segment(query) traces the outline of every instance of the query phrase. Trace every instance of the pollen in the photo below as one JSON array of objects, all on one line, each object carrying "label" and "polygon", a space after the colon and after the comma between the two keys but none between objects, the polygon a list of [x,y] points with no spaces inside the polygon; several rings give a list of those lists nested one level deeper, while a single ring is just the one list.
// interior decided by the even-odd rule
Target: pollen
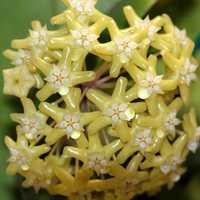
[{"label": "pollen", "polygon": [[11,156],[8,161],[11,163],[15,163],[16,164],[18,169],[23,169],[21,170],[27,171],[29,168],[29,163],[28,158],[19,151],[17,149],[11,148],[10,149]]},{"label": "pollen", "polygon": [[153,144],[153,139],[151,133],[152,130],[147,128],[139,130],[138,130],[136,134],[137,134],[135,140],[135,144],[138,145],[141,150],[143,150],[149,146]]},{"label": "pollen", "polygon": [[69,137],[76,138],[80,136],[81,127],[80,120],[80,115],[75,113],[76,114],[67,114],[69,113],[65,114],[62,120],[63,121],[60,121],[57,125],[58,128],[60,128],[64,129],[66,133]]},{"label": "pollen", "polygon": [[42,128],[39,121],[38,122],[38,118],[30,117],[22,117],[21,120],[21,125],[22,131],[26,136],[28,139],[33,140],[31,139],[36,139],[39,134],[40,129]]},{"label": "pollen", "polygon": [[179,28],[175,27],[174,30],[174,34],[181,46],[184,47],[186,46],[188,41],[187,34],[185,29],[181,30]]},{"label": "pollen", "polygon": [[79,0],[81,1],[77,0],[69,0],[70,3],[72,7],[73,8],[78,12],[83,15],[89,15],[89,16],[93,14],[94,12],[96,1],[97,0]]},{"label": "pollen", "polygon": [[175,171],[177,169],[178,165],[179,165],[183,162],[182,161],[179,157],[175,156],[171,158],[169,159],[171,160],[166,161],[163,165],[162,164],[160,168],[162,172],[162,173],[167,174],[172,171]]},{"label": "pollen", "polygon": [[75,41],[77,46],[87,49],[90,49],[92,46],[93,42],[97,40],[98,36],[95,34],[90,32],[90,30],[86,28],[84,28],[80,30],[72,30],[71,33]]},{"label": "pollen", "polygon": [[143,98],[143,99],[147,98],[153,94],[161,94],[163,92],[160,86],[160,82],[161,82],[163,76],[161,75],[157,76],[150,72],[147,72],[146,77],[145,79],[141,80],[139,84],[141,88],[140,87],[139,94],[137,94],[141,97],[139,98]]},{"label": "pollen", "polygon": [[184,84],[187,84],[189,86],[191,82],[197,79],[197,77],[195,73],[196,69],[197,69],[198,65],[191,63],[189,59],[186,59],[183,65],[183,68],[180,73],[180,82]]},{"label": "pollen", "polygon": [[17,53],[17,55],[15,59],[12,63],[12,64],[17,65],[21,65],[25,64],[30,63],[31,56],[31,52],[27,50],[25,50],[19,49]]},{"label": "pollen", "polygon": [[126,36],[120,36],[116,37],[114,41],[117,49],[117,53],[119,54],[120,60],[122,63],[126,63],[130,60],[133,53],[133,50],[137,48],[138,46],[138,44],[132,40],[131,39],[128,35],[124,35]]},{"label": "pollen", "polygon": [[174,134],[176,131],[176,126],[180,124],[182,122],[177,118],[176,117],[176,112],[172,112],[168,114],[165,121],[164,126],[166,130],[167,131],[171,134]]},{"label": "pollen", "polygon": [[45,80],[50,83],[52,87],[59,91],[65,90],[65,93],[68,93],[69,91],[69,90],[67,86],[69,83],[69,73],[66,67],[64,68],[59,68],[59,67],[55,65],[48,76],[47,76]]},{"label": "pollen", "polygon": [[108,171],[109,164],[109,160],[107,160],[103,154],[99,153],[90,153],[88,159],[88,168],[92,169],[98,174],[106,174]]},{"label": "pollen", "polygon": [[42,29],[37,31],[35,30],[30,30],[30,42],[33,47],[39,47],[39,48],[47,46],[48,40],[48,31],[46,26],[45,26],[41,28]]},{"label": "pollen", "polygon": [[117,123],[118,121],[122,120],[126,121],[130,121],[134,117],[134,113],[131,113],[130,108],[129,110],[128,104],[122,103],[115,103],[111,105],[111,108],[108,108],[107,113],[106,111],[106,115],[112,118],[112,121],[113,125]]}]

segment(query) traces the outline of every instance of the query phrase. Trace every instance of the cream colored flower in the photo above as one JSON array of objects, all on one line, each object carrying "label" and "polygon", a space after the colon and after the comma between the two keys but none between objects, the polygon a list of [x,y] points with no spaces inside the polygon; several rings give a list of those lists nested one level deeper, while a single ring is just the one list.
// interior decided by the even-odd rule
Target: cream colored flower
[{"label": "cream colored flower", "polygon": [[153,144],[153,139],[151,133],[152,130],[149,128],[140,128],[137,130],[136,128],[136,132],[135,143],[138,147],[139,146],[140,149],[143,150],[148,147],[148,146]]},{"label": "cream colored flower", "polygon": [[184,161],[178,156],[173,156],[172,158],[168,159],[165,163],[160,166],[160,169],[162,173],[167,174],[172,171],[175,171],[176,170],[178,165],[182,163]]},{"label": "cream colored flower", "polygon": [[175,37],[177,38],[182,47],[185,47],[188,41],[188,39],[187,34],[185,29],[181,30],[179,28],[175,27],[174,30]]},{"label": "cream colored flower", "polygon": [[76,10],[76,11],[82,15],[89,15],[89,16],[93,15],[95,7],[96,1],[97,0],[69,0],[70,3],[72,8]]},{"label": "cream colored flower", "polygon": [[[5,140],[5,142],[10,152],[9,164],[7,168],[7,172],[12,175],[17,174],[15,173],[23,171],[28,171],[30,168],[32,161],[38,159],[41,155],[46,153],[48,152],[50,148],[46,145],[45,144],[33,146],[29,144],[29,143],[24,136],[19,134],[19,132],[18,131],[17,140],[16,142],[11,139],[10,137],[6,137]],[[19,130],[18,128],[17,131]]]},{"label": "cream colored flower", "polygon": [[171,175],[170,178],[173,183],[177,182],[181,179],[181,175],[177,173],[173,174],[172,173],[172,177]]},{"label": "cream colored flower", "polygon": [[148,38],[151,42],[153,40],[155,35],[160,29],[152,25],[148,28]]},{"label": "cream colored flower", "polygon": [[176,126],[180,124],[182,122],[176,117],[177,113],[175,111],[170,113],[169,113],[166,118],[164,124],[165,129],[171,134],[175,134],[176,130]]},{"label": "cream colored flower", "polygon": [[131,39],[129,35],[125,35],[123,36],[119,36],[114,39],[115,47],[116,45],[117,54],[119,55],[121,63],[126,63],[130,61],[128,60],[130,60],[133,53],[133,50],[137,48],[138,46],[138,44]]},{"label": "cream colored flower", "polygon": [[9,148],[10,154],[10,158],[7,160],[11,163],[14,163],[17,167],[18,170],[21,169],[25,171],[29,169],[29,164],[30,162],[28,158],[24,153],[23,155],[23,152],[16,148]]},{"label": "cream colored flower", "polygon": [[79,30],[72,30],[71,32],[72,36],[74,39],[77,46],[84,48],[88,50],[92,48],[92,44],[97,40],[98,37],[99,36],[93,33],[87,28],[85,28],[87,27],[83,28]]},{"label": "cream colored flower", "polygon": [[12,64],[17,65],[21,65],[25,64],[30,63],[31,56],[32,56],[30,51],[21,49],[19,49],[16,53],[16,59],[12,61]]},{"label": "cream colored flower", "polygon": [[33,76],[25,66],[17,66],[17,67],[10,69],[3,70],[4,82],[4,87],[3,91],[5,94],[19,96],[17,97],[27,96],[29,91],[35,84],[35,80]]},{"label": "cream colored flower", "polygon": [[50,83],[52,87],[58,91],[63,94],[67,94],[69,91],[69,72],[66,67],[62,68],[59,67],[55,65],[54,64],[53,68],[49,74],[45,79],[46,81]]},{"label": "cream colored flower", "polygon": [[43,48],[47,46],[48,42],[48,33],[47,26],[42,27],[40,30],[37,31],[33,30],[30,30],[30,43],[32,47],[41,48]]},{"label": "cream colored flower", "polygon": [[21,129],[22,131],[25,135],[27,139],[32,140],[37,138],[40,134],[40,129],[42,129],[42,126],[38,118],[33,116],[32,117],[28,116],[25,116],[20,119],[21,123]]},{"label": "cream colored flower", "polygon": [[23,183],[23,186],[26,187],[33,187],[35,191],[35,192],[39,192],[40,189],[44,189],[49,187],[51,185],[52,181],[51,180],[51,176],[50,178],[48,177],[43,177],[47,174],[49,173],[45,172],[41,175],[42,174],[38,175],[36,173],[36,175],[32,172],[26,177],[30,179],[29,180],[25,180]]},{"label": "cream colored flower", "polygon": [[187,58],[184,63],[183,66],[183,68],[181,68],[179,76],[180,78],[180,82],[183,84],[187,84],[189,86],[192,81],[197,79],[197,77],[195,73],[196,69],[197,69],[198,65],[191,63],[189,59]]},{"label": "cream colored flower", "polygon": [[162,79],[163,75],[161,75],[157,76],[150,72],[147,72],[146,75],[145,79],[139,80],[139,92],[138,94],[140,98],[145,99],[152,95],[153,94],[162,94],[163,92],[160,87],[160,82]]},{"label": "cream colored flower", "polygon": [[67,135],[68,136],[74,138],[72,139],[76,139],[80,136],[82,129],[80,122],[80,115],[76,113],[66,113],[63,118],[63,120],[58,123],[57,126],[58,128],[65,129],[65,131]]},{"label": "cream colored flower", "polygon": [[149,17],[148,16],[143,20],[137,20],[135,21],[135,25],[139,30],[139,28],[142,29],[147,29],[151,24]]},{"label": "cream colored flower", "polygon": [[190,151],[194,153],[195,153],[198,147],[199,147],[200,137],[200,127],[197,127],[196,130],[196,132],[193,138],[189,141],[188,146],[187,146]]},{"label": "cream colored flower", "polygon": [[88,156],[88,162],[87,164],[88,168],[93,169],[95,171],[96,171],[97,174],[104,174],[108,172],[109,160],[107,160],[103,154],[96,152],[98,153],[93,153],[95,152],[91,153]]},{"label": "cream colored flower", "polygon": [[172,189],[174,186],[174,184],[178,182],[179,180],[180,182],[181,177],[184,172],[184,170],[178,170],[174,172],[169,175],[169,178],[168,189]]},{"label": "cream colored flower", "polygon": [[199,145],[199,142],[195,139],[194,139],[190,141],[188,145],[188,149],[192,152],[195,153]]},{"label": "cream colored flower", "polygon": [[40,189],[48,188],[52,182],[53,172],[53,167],[49,165],[48,159],[51,158],[52,155],[50,155],[46,160],[38,159],[34,160],[31,164],[30,170],[29,171],[25,173],[25,180],[24,180],[22,185],[27,188],[32,187],[34,188],[37,193]]},{"label": "cream colored flower", "polygon": [[153,40],[154,36],[154,35],[161,29],[151,24],[151,22],[148,16],[143,20],[139,20],[135,21],[135,26],[139,29],[146,29],[148,33],[148,41],[151,42]]},{"label": "cream colored flower", "polygon": [[110,108],[108,108],[105,114],[106,115],[112,118],[112,124],[114,125],[118,122],[122,120],[123,121],[130,121],[135,115],[135,113],[131,113],[130,109],[129,108],[128,104],[124,103],[116,103],[112,104]]},{"label": "cream colored flower", "polygon": [[[175,28],[168,15],[161,15],[151,20],[147,17],[142,20],[130,6],[125,6],[124,11],[129,27],[121,29],[113,19],[95,8],[96,0],[62,0],[68,9],[52,18],[51,23],[59,25],[65,24],[67,28],[63,27],[50,31],[38,21],[33,21],[31,33],[26,39],[12,40],[12,48],[19,50],[17,51],[7,49],[3,54],[17,67],[3,71],[5,82],[4,93],[19,96],[24,112],[11,114],[11,119],[17,123],[15,141],[9,137],[5,137],[5,143],[9,149],[11,155],[8,161],[7,173],[11,175],[19,174],[24,178],[23,187],[33,187],[37,192],[42,188],[46,190],[52,195],[62,195],[69,199],[90,199],[97,196],[93,193],[101,193],[100,197],[105,200],[122,199],[130,200],[139,194],[157,191],[164,185],[172,185],[179,180],[184,171],[182,167],[189,151],[195,152],[200,142],[200,128],[198,128],[194,110],[184,114],[180,121],[176,115],[187,101],[190,82],[196,79],[195,72],[197,68],[196,62],[192,55],[193,42],[186,36],[186,31]],[[102,42],[100,36],[104,35],[104,30],[108,31],[109,41]],[[94,55],[96,63],[90,61],[90,54]],[[35,86],[35,90],[30,89]]]}]

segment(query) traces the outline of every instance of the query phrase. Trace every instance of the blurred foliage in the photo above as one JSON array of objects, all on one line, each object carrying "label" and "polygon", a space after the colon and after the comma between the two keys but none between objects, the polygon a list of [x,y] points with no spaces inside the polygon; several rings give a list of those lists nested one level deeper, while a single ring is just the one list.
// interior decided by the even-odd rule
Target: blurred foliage
[{"label": "blurred foliage", "polygon": [[[200,60],[200,0],[99,0],[98,4],[98,8],[114,17],[121,27],[127,26],[121,9],[125,4],[131,4],[142,17],[150,8],[152,8],[149,13],[152,17],[162,13],[166,13],[170,15],[175,23],[181,28],[185,27],[192,38],[196,39],[197,45],[195,52],[195,56]],[[45,24],[49,22],[49,18],[64,9],[59,0],[1,0],[0,11],[0,21],[1,25],[0,38],[0,52],[1,52],[10,46],[10,41],[14,38],[21,38],[25,37],[30,26],[30,22],[36,19],[40,20]],[[21,178],[8,177],[5,173],[5,169],[7,156],[7,151],[3,143],[4,137],[6,134],[15,135],[15,130],[9,118],[9,113],[18,111],[20,108],[15,105],[19,105],[16,99],[12,97],[3,96],[0,91],[0,128],[1,132],[0,137],[0,192],[2,200],[56,200],[61,200],[64,198],[56,197],[51,197],[43,191],[36,195],[32,189],[22,189],[20,186]],[[179,183],[175,186],[173,190],[169,192],[167,189],[163,189],[161,193],[153,197],[146,197],[146,194],[135,199],[142,200],[166,200],[170,199],[193,200],[200,200],[200,150],[195,155],[191,155],[187,163],[188,171]],[[191,102],[195,107],[197,111],[199,122],[200,120],[200,81],[198,81],[192,85]],[[0,63],[1,69],[9,67],[8,61],[0,54]],[[3,84],[2,73],[0,75],[0,90],[2,91]],[[199,78],[200,76],[200,69],[199,71]]]},{"label": "blurred foliage", "polygon": [[118,24],[120,27],[124,27],[126,24],[125,17],[124,19],[123,12],[123,6],[130,5],[134,7],[134,8],[140,16],[142,16],[159,0],[112,0],[108,1],[104,0],[100,0],[98,4],[97,5],[98,8],[103,12],[109,13],[118,23]]},{"label": "blurred foliage", "polygon": [[[2,52],[5,48],[9,48],[11,39],[16,38],[20,38],[25,36],[30,26],[30,21],[34,19],[39,19],[45,22],[51,17],[53,10],[50,0],[33,0],[35,1],[27,0],[1,0],[0,11],[0,21],[1,25],[0,38],[0,52]],[[19,188],[16,188],[15,179],[11,177],[8,177],[5,173],[5,169],[7,157],[7,151],[3,143],[4,138],[5,134],[14,134],[14,129],[11,124],[9,117],[9,113],[12,111],[17,111],[16,103],[16,99],[8,97],[4,97],[0,91],[0,128],[1,132],[0,137],[0,183],[0,192],[2,200],[13,200],[16,198],[14,197],[15,191],[13,190],[19,190]],[[0,61],[1,69],[9,66],[8,61],[4,59],[2,55],[0,55]],[[2,73],[0,76],[0,87],[2,92],[2,87],[3,83],[2,78]],[[20,197],[19,199],[24,199]]]}]

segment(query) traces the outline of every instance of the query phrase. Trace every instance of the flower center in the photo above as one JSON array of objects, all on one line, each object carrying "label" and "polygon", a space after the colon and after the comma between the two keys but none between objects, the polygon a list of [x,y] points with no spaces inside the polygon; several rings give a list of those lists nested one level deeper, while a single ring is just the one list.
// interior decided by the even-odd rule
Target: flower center
[{"label": "flower center", "polygon": [[186,46],[188,41],[187,34],[185,29],[181,30],[180,30],[176,27],[175,26],[174,32],[175,36],[178,40],[180,44],[182,47]]},{"label": "flower center", "polygon": [[197,77],[195,73],[196,69],[197,69],[198,65],[192,64],[189,59],[186,59],[184,63],[184,66],[182,70],[181,68],[180,75],[180,82],[184,84],[187,84],[189,86],[191,82],[192,81],[197,79]]},{"label": "flower center", "polygon": [[108,109],[105,114],[110,117],[112,118],[112,123],[115,124],[121,120],[124,121],[130,121],[135,116],[135,112],[130,108],[129,108],[128,104],[124,103],[115,103],[111,105],[111,108],[108,108]]},{"label": "flower center", "polygon": [[32,31],[31,29],[30,34],[31,40],[31,44],[34,48],[34,46],[39,47],[46,47],[48,42],[48,31],[46,26],[44,26],[41,30],[37,31]]},{"label": "flower center", "polygon": [[12,63],[12,64],[17,65],[27,64],[30,63],[31,56],[31,52],[27,50],[25,50],[19,49],[17,53],[16,51],[17,56],[16,58]]},{"label": "flower center", "polygon": [[66,87],[66,86],[69,82],[69,73],[66,67],[62,68],[57,67],[59,66],[54,66],[53,70],[50,73],[45,80],[51,84],[53,88],[54,87],[57,90],[61,89],[62,87]]},{"label": "flower center", "polygon": [[[162,79],[163,75],[156,76],[150,72],[147,72],[145,79],[144,79],[139,82],[139,84],[142,89],[141,91],[139,90],[140,99],[141,98],[146,98],[150,96],[151,94],[156,93],[162,93],[162,91],[160,87],[160,82]],[[146,91],[143,91],[144,90]],[[144,93],[146,94],[143,94]]]},{"label": "flower center", "polygon": [[107,173],[108,167],[109,166],[109,162],[105,157],[105,156],[100,153],[92,153],[90,154],[89,154],[88,158],[88,162],[87,164],[88,168],[92,169],[98,173],[96,174],[103,174]]},{"label": "flower center", "polygon": [[175,127],[176,126],[180,124],[182,122],[177,118],[176,117],[176,112],[171,112],[166,118],[165,123],[164,125],[166,130],[170,132],[168,133],[170,133],[174,134],[176,130]]},{"label": "flower center", "polygon": [[177,169],[177,165],[182,163],[182,159],[176,156],[173,157],[168,161],[162,165],[161,166],[160,168],[161,170],[164,174],[168,174],[169,172],[174,171]]},{"label": "flower center", "polygon": [[91,15],[95,12],[94,11],[95,6],[94,8],[96,1],[94,0],[70,0],[71,5],[75,10],[83,15]]},{"label": "flower center", "polygon": [[90,49],[92,47],[92,43],[99,37],[95,34],[91,33],[91,32],[88,28],[84,28],[80,30],[73,30],[71,31],[73,38],[74,38],[77,45],[82,47],[86,49]]},{"label": "flower center", "polygon": [[27,138],[28,139],[36,139],[39,134],[40,128],[41,130],[41,126],[39,122],[36,118],[32,117],[25,117],[21,118],[22,131],[25,135]]},{"label": "flower center", "polygon": [[27,169],[28,171],[29,165],[28,167],[29,163],[29,162],[27,158],[19,151],[17,149],[11,148],[10,150],[9,148],[11,155],[11,156],[8,161],[12,163],[16,163],[18,167],[26,171]]},{"label": "flower center", "polygon": [[144,149],[150,145],[152,145],[153,141],[151,133],[151,129],[145,128],[146,129],[142,129],[136,130],[136,136],[135,141],[136,145],[138,145],[140,149],[144,150]]},{"label": "flower center", "polygon": [[121,57],[121,61],[125,62],[129,62],[128,61],[131,57],[133,50],[137,48],[138,46],[138,44],[131,40],[132,39],[128,36],[122,36],[124,37],[119,37],[115,38],[115,40],[114,41],[118,52]]},{"label": "flower center", "polygon": [[66,133],[68,136],[74,138],[72,139],[77,139],[80,135],[81,130],[80,115],[76,113],[69,113],[65,114],[62,121],[57,124],[57,127],[60,128],[64,129]]}]

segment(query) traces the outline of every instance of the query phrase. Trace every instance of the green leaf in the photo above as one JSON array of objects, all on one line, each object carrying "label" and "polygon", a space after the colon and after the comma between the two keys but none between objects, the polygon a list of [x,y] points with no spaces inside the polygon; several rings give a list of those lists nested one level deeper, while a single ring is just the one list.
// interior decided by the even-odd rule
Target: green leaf
[{"label": "green leaf", "polygon": [[110,1],[106,0],[99,0],[97,4],[97,8],[100,10],[105,13],[109,13],[114,7],[122,1],[123,0],[114,0]]},{"label": "green leaf", "polygon": [[[49,18],[53,15],[54,9],[54,0],[2,0],[0,8],[0,22],[1,26],[0,41],[0,52],[10,47],[10,40],[18,38],[24,38],[28,32],[30,28],[30,22],[33,20],[41,20],[45,25],[49,20]],[[3,81],[2,73],[0,73],[0,150],[0,189],[1,199],[6,200],[11,200],[15,199],[14,197],[15,181],[16,179],[5,174],[5,169],[7,164],[8,152],[6,148],[3,143],[5,134],[14,135],[15,130],[9,117],[9,113],[17,111],[20,104],[16,100],[14,97],[10,97],[2,95]],[[11,67],[8,61],[0,54],[0,69]]]},{"label": "green leaf", "polygon": [[200,32],[199,20],[200,18],[200,0],[190,0],[192,1],[184,0],[158,0],[158,4],[151,11],[151,15],[155,16],[163,13],[167,13],[172,19],[174,23],[175,24],[179,27],[181,28],[185,28],[187,31],[190,37],[192,37],[194,39]]},{"label": "green leaf", "polygon": [[200,0],[195,0],[197,1],[187,1],[188,8],[187,12],[185,12],[177,19],[177,23],[178,23],[180,27],[186,28],[187,31],[191,38],[192,36],[193,40],[200,32],[200,21],[199,23],[200,15]]},{"label": "green leaf", "polygon": [[158,0],[109,0],[111,1],[105,0],[100,0],[97,5],[97,8],[103,12],[110,15],[111,16],[118,22],[119,26],[123,27],[124,26],[126,22],[125,18],[123,14],[123,6],[130,5],[134,8],[139,16],[143,17],[149,10],[157,1]]}]

